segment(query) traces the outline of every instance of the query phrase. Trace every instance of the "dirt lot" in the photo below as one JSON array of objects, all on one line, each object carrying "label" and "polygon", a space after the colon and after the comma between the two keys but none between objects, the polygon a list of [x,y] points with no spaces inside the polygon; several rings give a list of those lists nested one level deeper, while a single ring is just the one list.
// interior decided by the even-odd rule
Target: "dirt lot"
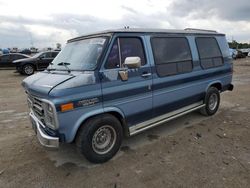
[{"label": "dirt lot", "polygon": [[13,73],[14,70],[0,71],[0,187],[107,187],[117,188],[122,187],[236,187],[250,187],[250,181],[250,58],[234,61],[234,80],[235,88],[233,92],[223,93],[221,106],[217,114],[212,117],[205,117],[195,112],[133,137],[125,139],[121,149],[114,159],[104,164],[96,165],[88,163],[83,157],[76,153],[72,144],[63,146],[58,150],[49,150],[40,146],[31,127],[28,117],[25,93],[20,85],[24,77]]}]

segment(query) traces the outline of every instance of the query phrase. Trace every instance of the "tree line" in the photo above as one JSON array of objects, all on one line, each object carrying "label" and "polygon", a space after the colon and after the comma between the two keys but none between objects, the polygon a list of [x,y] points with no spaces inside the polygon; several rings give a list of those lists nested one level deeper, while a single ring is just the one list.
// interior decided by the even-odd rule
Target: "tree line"
[{"label": "tree line", "polygon": [[233,41],[228,43],[230,48],[235,49],[239,49],[250,48],[250,43],[238,43],[237,41],[233,40]]}]

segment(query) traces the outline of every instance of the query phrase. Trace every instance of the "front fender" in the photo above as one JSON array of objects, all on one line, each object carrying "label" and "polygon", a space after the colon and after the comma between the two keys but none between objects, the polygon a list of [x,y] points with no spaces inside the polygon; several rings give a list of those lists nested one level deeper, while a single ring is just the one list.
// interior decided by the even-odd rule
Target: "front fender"
[{"label": "front fender", "polygon": [[78,130],[83,123],[88,119],[94,116],[105,113],[114,112],[118,113],[122,116],[121,117],[125,118],[124,114],[119,108],[115,107],[105,107],[107,108],[98,109],[91,111],[88,112],[83,114],[84,115],[80,116],[73,127],[73,129],[67,140],[68,143],[72,142],[74,140]]}]

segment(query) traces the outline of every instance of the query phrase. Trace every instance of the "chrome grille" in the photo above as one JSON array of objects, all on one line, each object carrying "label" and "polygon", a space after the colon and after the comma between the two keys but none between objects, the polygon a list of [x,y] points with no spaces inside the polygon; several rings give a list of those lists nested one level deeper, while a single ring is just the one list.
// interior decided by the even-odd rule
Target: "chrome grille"
[{"label": "chrome grille", "polygon": [[43,106],[42,101],[39,99],[31,95],[28,95],[28,103],[29,107],[33,112],[38,119],[43,122],[43,121],[45,117]]}]

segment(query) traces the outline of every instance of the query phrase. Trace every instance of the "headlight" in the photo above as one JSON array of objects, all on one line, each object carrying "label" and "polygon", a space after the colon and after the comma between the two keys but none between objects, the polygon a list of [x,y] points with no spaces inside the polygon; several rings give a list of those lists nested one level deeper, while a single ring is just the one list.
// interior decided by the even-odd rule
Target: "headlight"
[{"label": "headlight", "polygon": [[50,128],[54,129],[56,128],[56,124],[54,114],[54,109],[52,105],[53,104],[46,103],[45,101],[44,105],[45,109],[45,122],[46,126],[48,126]]},{"label": "headlight", "polygon": [[53,113],[53,108],[49,103],[48,105],[48,111],[51,113]]}]

